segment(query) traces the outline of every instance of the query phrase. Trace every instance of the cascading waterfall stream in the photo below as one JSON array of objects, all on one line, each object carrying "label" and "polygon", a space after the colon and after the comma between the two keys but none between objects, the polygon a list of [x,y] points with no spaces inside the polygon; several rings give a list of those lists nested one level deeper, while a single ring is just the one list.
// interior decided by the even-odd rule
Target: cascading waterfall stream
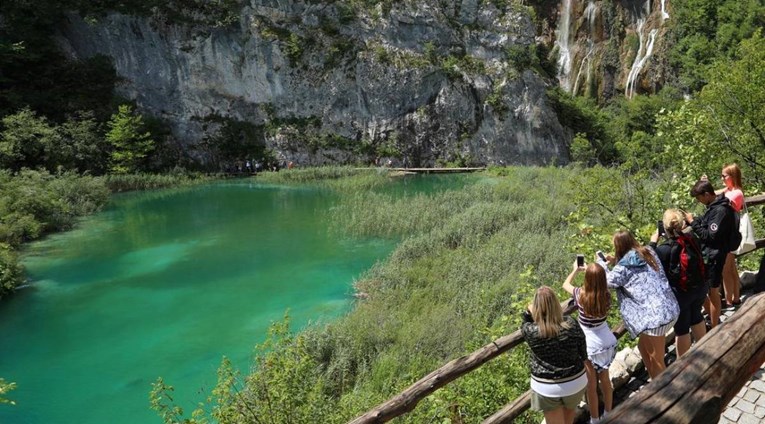
[{"label": "cascading waterfall stream", "polygon": [[644,29],[647,18],[650,13],[651,1],[647,0],[641,10],[642,14],[637,20],[637,32],[639,40],[639,45],[637,53],[629,74],[625,86],[625,97],[630,98],[634,95],[639,75],[643,67],[652,53],[656,36],[659,30],[655,28],[650,30],[648,37],[645,37],[643,29]]},{"label": "cascading waterfall stream", "polygon": [[580,64],[574,84],[573,88],[572,93],[577,94],[579,87],[579,83],[581,79],[581,74],[584,67],[587,66],[586,74],[585,79],[585,83],[588,84],[591,80],[592,67],[591,64],[591,56],[594,50],[594,43],[590,40],[588,40],[588,48],[587,53],[582,60]]},{"label": "cascading waterfall stream", "polygon": [[592,75],[591,57],[595,48],[595,20],[598,11],[598,7],[593,0],[589,0],[587,5],[584,11],[584,15],[587,20],[588,26],[587,52],[581,62],[576,76],[574,82],[572,93],[576,94],[578,92],[582,71],[586,65],[586,72],[585,82],[589,83],[591,79]]},{"label": "cascading waterfall stream", "polygon": [[668,13],[667,11],[666,13],[666,0],[661,0],[661,10],[662,20],[665,20],[669,18],[670,17]]},{"label": "cascading waterfall stream", "polygon": [[567,92],[571,92],[571,83],[570,79],[572,64],[572,58],[570,41],[572,5],[572,0],[564,0],[559,20],[555,43],[559,51],[558,66],[558,77],[560,84]]}]

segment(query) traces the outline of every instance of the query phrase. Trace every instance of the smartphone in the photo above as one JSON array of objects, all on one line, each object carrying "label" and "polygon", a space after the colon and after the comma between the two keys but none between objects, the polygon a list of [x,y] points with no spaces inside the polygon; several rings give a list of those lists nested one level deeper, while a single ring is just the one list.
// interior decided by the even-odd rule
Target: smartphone
[{"label": "smartphone", "polygon": [[585,260],[584,255],[578,254],[576,257],[578,267],[583,267],[585,263]]},{"label": "smartphone", "polygon": [[665,234],[665,230],[664,225],[662,220],[658,220],[660,221],[657,221],[657,227],[659,236],[664,236]]},{"label": "smartphone", "polygon": [[606,256],[605,256],[604,252],[600,251],[597,251],[596,254],[599,259],[604,262],[607,262]]}]

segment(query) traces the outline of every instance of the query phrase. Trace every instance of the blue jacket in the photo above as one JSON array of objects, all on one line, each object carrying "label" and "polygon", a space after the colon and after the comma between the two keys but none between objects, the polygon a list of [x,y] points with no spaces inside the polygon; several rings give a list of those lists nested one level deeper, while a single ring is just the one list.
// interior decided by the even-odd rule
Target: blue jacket
[{"label": "blue jacket", "polygon": [[649,249],[656,262],[659,266],[659,270],[655,270],[637,254],[636,250],[630,250],[610,272],[604,261],[597,262],[606,269],[608,287],[616,290],[621,315],[626,328],[634,338],[647,329],[655,328],[669,323],[677,318],[679,314],[679,306],[661,267],[659,259],[653,250]]}]

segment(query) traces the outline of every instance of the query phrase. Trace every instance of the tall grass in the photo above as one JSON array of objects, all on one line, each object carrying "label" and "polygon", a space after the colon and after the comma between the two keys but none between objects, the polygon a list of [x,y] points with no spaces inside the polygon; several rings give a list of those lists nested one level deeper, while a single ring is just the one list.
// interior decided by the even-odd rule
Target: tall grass
[{"label": "tall grass", "polygon": [[[338,226],[354,234],[371,235],[408,235],[387,261],[376,265],[355,286],[369,297],[343,319],[311,334],[317,356],[341,392],[356,388],[342,396],[348,419],[386,399],[450,359],[461,355],[499,335],[513,332],[517,327],[519,313],[529,300],[532,288],[545,283],[559,288],[575,254],[568,247],[571,230],[564,219],[574,208],[564,182],[568,177],[566,169],[519,169],[506,178],[488,178],[464,189],[408,198],[352,196],[339,207],[335,214]],[[478,422],[527,389],[527,373],[523,350],[494,364],[503,374],[482,377],[498,384],[488,385],[473,378],[443,389],[400,421],[407,422],[451,418],[465,410],[464,422]],[[521,380],[506,381],[507,374],[517,374]],[[369,399],[357,404],[356,398]]]},{"label": "tall grass", "polygon": [[121,192],[143,190],[149,190],[174,187],[185,186],[207,182],[221,177],[215,175],[209,176],[201,173],[191,172],[180,169],[167,174],[149,174],[145,173],[127,174],[109,174],[102,177],[110,191],[115,192]]},{"label": "tall grass", "polygon": [[359,168],[347,166],[326,166],[313,168],[301,168],[276,172],[260,172],[255,179],[260,182],[278,184],[310,184],[323,186],[339,192],[347,193],[358,192],[365,190],[371,190],[383,187],[391,183],[391,172],[383,168]]}]

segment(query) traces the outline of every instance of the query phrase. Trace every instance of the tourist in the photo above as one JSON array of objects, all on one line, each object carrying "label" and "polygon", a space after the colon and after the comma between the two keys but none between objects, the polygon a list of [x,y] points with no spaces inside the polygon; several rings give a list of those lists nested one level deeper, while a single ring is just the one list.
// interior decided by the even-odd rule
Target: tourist
[{"label": "tourist", "polygon": [[553,290],[547,286],[541,286],[536,292],[532,303],[524,313],[521,331],[530,349],[531,387],[531,407],[535,410],[542,411],[547,424],[573,424],[576,408],[583,397],[587,384],[587,377],[584,364],[587,359],[587,352],[584,333],[580,327],[571,317],[563,317],[561,306]]},{"label": "tourist", "polygon": [[[723,167],[721,175],[725,188],[722,192],[729,200],[732,207],[738,214],[744,209],[744,195],[742,189],[742,176],[741,171],[737,164],[734,163]],[[725,294],[725,303],[724,307],[735,307],[741,304],[740,295],[740,281],[736,261],[736,257],[733,253],[729,252],[726,257],[723,273],[722,281]]]},{"label": "tourist", "polygon": [[656,246],[659,239],[659,229],[654,233],[651,239],[651,245],[655,250],[680,308],[679,317],[674,326],[677,358],[689,351],[691,344],[691,332],[694,340],[699,341],[706,333],[706,327],[701,310],[707,297],[708,288],[705,276],[703,257],[700,246],[693,236],[684,232],[686,228],[684,215],[679,209],[667,209],[663,215],[663,226],[667,242]]},{"label": "tourist", "polygon": [[605,269],[608,287],[616,290],[622,319],[632,338],[638,337],[638,346],[642,359],[651,378],[656,378],[666,367],[664,362],[665,344],[665,335],[673,326],[679,315],[679,307],[654,251],[638,243],[629,231],[619,231],[612,237],[616,256],[609,256],[606,260],[615,266],[609,271],[607,262],[598,258],[598,263]]},{"label": "tourist", "polygon": [[[573,269],[563,284],[564,290],[571,294],[578,310],[578,320],[586,339],[588,362],[584,362],[588,376],[587,401],[590,412],[591,422],[596,422],[602,418],[599,413],[598,390],[598,381],[603,395],[604,411],[603,417],[612,410],[613,400],[613,389],[610,379],[609,368],[616,354],[617,339],[611,331],[606,321],[611,304],[611,295],[607,286],[605,270],[597,264],[590,264],[587,268],[579,267],[575,261]],[[580,271],[585,271],[583,287],[575,287],[572,283],[575,277]]]},{"label": "tourist", "polygon": [[[720,287],[722,280],[722,275],[728,252],[735,250],[740,242],[740,234],[735,226],[735,213],[728,198],[722,194],[716,195],[714,189],[709,181],[700,180],[691,189],[690,194],[699,202],[705,205],[707,209],[702,217],[695,219],[691,213],[685,213],[685,222],[691,225],[696,236],[702,244],[702,248],[706,261],[706,277],[709,284],[708,297],[704,306],[710,318],[710,325],[712,329],[718,324],[721,310]],[[738,241],[733,237],[738,233]]]}]

